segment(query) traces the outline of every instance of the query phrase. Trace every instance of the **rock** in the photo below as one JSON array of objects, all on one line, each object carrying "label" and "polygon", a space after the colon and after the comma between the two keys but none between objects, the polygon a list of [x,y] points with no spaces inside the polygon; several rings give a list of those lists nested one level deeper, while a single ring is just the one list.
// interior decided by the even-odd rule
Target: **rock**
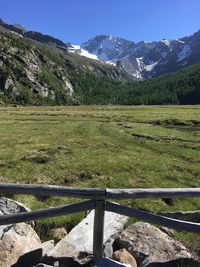
[{"label": "rock", "polygon": [[150,267],[157,266],[155,267],[166,266],[173,267],[178,265],[180,263],[187,264],[191,265],[194,261],[192,256],[186,248],[179,242],[175,240],[165,233],[161,231],[157,228],[147,223],[137,222],[129,227],[120,234],[116,241],[118,248],[124,248],[132,254],[140,267]]},{"label": "rock", "polygon": [[64,76],[62,76],[62,80],[64,81],[65,85],[65,90],[69,91],[69,95],[72,96],[74,92],[73,86],[72,85],[70,81]]},{"label": "rock", "polygon": [[51,240],[47,241],[38,246],[36,249],[42,249],[42,257],[45,257],[53,250],[54,246],[54,240]]},{"label": "rock", "polygon": [[59,241],[64,238],[67,234],[67,232],[65,228],[63,227],[59,227],[61,228],[51,229],[49,234],[53,240],[54,239],[56,242]]},{"label": "rock", "polygon": [[[6,197],[0,197],[0,215],[7,215],[15,213],[23,212],[27,212],[31,210],[23,204],[19,202],[13,200]],[[1,239],[2,231],[4,231],[5,226],[0,226],[0,237]],[[27,222],[27,224],[31,224],[33,227],[34,223],[32,222]],[[7,196],[11,196],[13,195],[8,193]]]},{"label": "rock", "polygon": [[5,82],[4,89],[6,90],[10,89],[8,88],[13,85],[13,82],[11,78],[7,78],[7,80]]},{"label": "rock", "polygon": [[24,212],[30,211],[31,210],[24,205],[23,204],[13,200],[9,199],[10,198],[1,197],[0,200],[0,214],[3,215],[15,213]]},{"label": "rock", "polygon": [[104,247],[104,257],[106,257],[111,258],[113,254],[113,244],[115,240],[116,236],[115,238],[114,236],[110,238],[105,242]]},{"label": "rock", "polygon": [[[17,224],[0,226],[0,266],[9,267],[17,262],[18,258],[25,253],[29,252],[37,246],[41,244],[41,242],[38,236],[34,230],[29,223],[21,223]],[[0,215],[13,214],[11,213],[26,212],[30,210],[20,203],[3,197],[4,198],[0,198]]]},{"label": "rock", "polygon": [[[81,221],[77,226],[73,228],[69,234],[57,244],[50,255],[54,257],[77,257],[82,252],[88,254],[93,254],[93,229],[94,215],[94,211],[91,211],[86,218]],[[112,236],[117,233],[121,232],[123,230],[124,226],[128,219],[128,217],[114,213],[110,212],[105,212],[104,236],[104,242],[108,240]]]},{"label": "rock", "polygon": [[116,261],[106,258],[103,258],[99,260],[95,263],[94,263],[93,267],[132,267],[129,265],[120,263]]},{"label": "rock", "polygon": [[117,261],[121,263],[128,264],[133,267],[137,267],[137,263],[134,257],[125,249],[121,249],[119,250],[114,252],[112,256],[112,259]]},{"label": "rock", "polygon": [[36,233],[30,225],[23,223],[19,223],[21,224],[11,225],[7,226],[2,229],[2,225],[1,228],[1,237],[2,235],[0,242],[0,266],[9,267],[16,263],[17,262],[19,257],[27,252],[32,250],[41,243],[40,239]]}]

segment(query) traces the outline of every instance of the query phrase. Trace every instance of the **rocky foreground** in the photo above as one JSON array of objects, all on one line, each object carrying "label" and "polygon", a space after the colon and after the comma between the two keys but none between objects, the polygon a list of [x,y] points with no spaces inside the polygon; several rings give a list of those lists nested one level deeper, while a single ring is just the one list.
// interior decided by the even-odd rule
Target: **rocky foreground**
[{"label": "rocky foreground", "polygon": [[[179,242],[174,239],[172,230],[164,228],[159,229],[147,223],[139,222],[131,225],[124,230],[124,225],[127,223],[128,217],[109,212],[106,212],[105,217],[104,250],[104,258],[96,262],[92,261],[92,256],[93,221],[94,213],[92,210],[84,220],[80,223],[55,245],[54,239],[46,242],[42,243],[39,237],[33,228],[33,223],[21,223],[17,224],[0,226],[0,266],[5,267],[69,267],[94,266],[101,267],[105,266],[112,267],[124,266],[135,267],[163,267],[200,266],[188,250]],[[20,212],[25,212],[29,210],[21,204],[6,198],[0,198],[0,214],[2,215]],[[61,238],[64,230],[60,229],[59,234]]]}]

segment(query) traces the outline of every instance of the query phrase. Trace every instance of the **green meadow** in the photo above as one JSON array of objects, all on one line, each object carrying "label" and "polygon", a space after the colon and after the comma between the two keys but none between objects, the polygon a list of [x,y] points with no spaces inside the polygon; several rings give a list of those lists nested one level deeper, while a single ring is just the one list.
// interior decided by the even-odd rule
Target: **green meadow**
[{"label": "green meadow", "polygon": [[[195,106],[88,106],[66,107],[0,107],[0,182],[25,183],[51,184],[67,186],[88,187],[129,188],[171,188],[200,187],[200,106]],[[200,206],[200,198],[193,199],[175,199],[172,204],[166,204],[162,199],[150,200],[127,200],[121,202],[134,207],[143,208],[154,212],[184,210],[198,210]],[[22,202],[32,209],[67,204],[76,200],[57,197],[51,197],[41,202],[35,196],[13,195],[14,199]],[[37,223],[38,228],[48,225],[65,225],[69,228],[80,220],[82,214],[44,220]]]}]

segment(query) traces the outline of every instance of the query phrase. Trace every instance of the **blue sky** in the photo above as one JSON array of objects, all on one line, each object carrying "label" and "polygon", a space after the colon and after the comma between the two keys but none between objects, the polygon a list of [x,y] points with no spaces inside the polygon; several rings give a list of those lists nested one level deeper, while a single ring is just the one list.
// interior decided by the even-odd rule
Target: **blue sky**
[{"label": "blue sky", "polygon": [[13,23],[18,22],[29,30],[33,30],[52,35],[66,42],[71,42],[75,44],[81,43],[98,34],[108,34],[125,38],[137,42],[143,40],[150,41],[164,39],[174,39],[189,35],[200,29],[200,0],[0,0],[0,17],[9,23]]}]

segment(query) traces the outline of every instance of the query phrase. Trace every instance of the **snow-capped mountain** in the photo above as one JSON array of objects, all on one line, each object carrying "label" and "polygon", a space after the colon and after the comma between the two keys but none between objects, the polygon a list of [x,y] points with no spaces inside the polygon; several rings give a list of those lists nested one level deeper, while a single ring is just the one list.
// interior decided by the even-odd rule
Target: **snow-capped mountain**
[{"label": "snow-capped mountain", "polygon": [[116,65],[124,70],[135,79],[146,79],[154,77],[179,70],[183,67],[191,64],[200,63],[200,31],[191,36],[182,38],[177,40],[168,40],[164,39],[158,42],[146,42],[144,41],[136,43],[121,38],[108,35],[99,35],[89,40],[79,47],[96,56],[98,59],[107,63]]},{"label": "snow-capped mountain", "polygon": [[19,36],[35,40],[36,42],[53,46],[69,53],[75,54],[104,62],[108,64],[114,65],[125,71],[128,76],[134,79],[147,79],[155,77],[180,70],[182,68],[193,64],[200,63],[200,31],[197,32],[190,36],[175,40],[168,40],[164,39],[157,42],[152,42],[142,41],[137,43],[118,37],[114,37],[110,35],[98,35],[95,37],[80,45],[74,45],[69,43],[65,43],[57,38],[34,31],[28,31],[22,26],[18,24],[8,24],[1,19],[0,20],[0,31],[6,32],[8,31],[14,33]]}]

